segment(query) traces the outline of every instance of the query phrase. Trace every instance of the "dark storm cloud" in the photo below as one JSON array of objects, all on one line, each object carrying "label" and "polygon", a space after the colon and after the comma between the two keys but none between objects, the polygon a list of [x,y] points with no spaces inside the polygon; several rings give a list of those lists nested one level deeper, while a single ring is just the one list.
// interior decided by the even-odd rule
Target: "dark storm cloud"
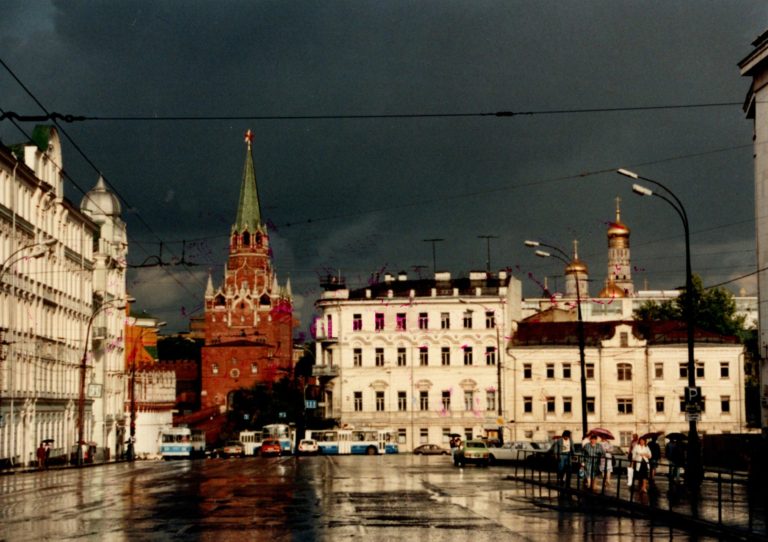
[{"label": "dark storm cloud", "polygon": [[[558,274],[557,266],[535,260],[522,249],[522,239],[538,236],[567,247],[577,236],[598,290],[605,273],[605,224],[614,217],[615,196],[622,196],[622,216],[631,228],[638,287],[667,288],[681,283],[681,228],[674,213],[660,202],[634,199],[627,184],[611,173],[578,177],[582,173],[635,164],[641,173],[667,182],[687,205],[694,235],[694,267],[708,284],[750,272],[755,257],[747,250],[753,239],[751,126],[738,105],[720,108],[476,118],[169,122],[91,122],[64,127],[136,211],[128,214],[132,262],[157,251],[158,238],[179,256],[182,247],[169,241],[191,239],[200,267],[134,274],[132,287],[152,312],[181,328],[184,314],[199,304],[209,267],[218,283],[225,257],[226,237],[235,212],[244,152],[241,133],[251,127],[257,135],[254,149],[263,213],[274,224],[275,260],[281,281],[290,276],[306,322],[320,274],[336,269],[356,285],[380,269],[413,271],[414,264],[431,265],[431,247],[421,239],[439,236],[438,266],[458,273],[485,266],[485,243],[476,236],[491,233],[493,267],[516,266],[529,294],[536,293],[526,274]],[[97,116],[343,115],[563,110],[742,101],[749,83],[738,75],[736,63],[750,51],[750,43],[768,24],[764,2],[386,2],[226,2],[8,3],[0,20],[2,57],[50,110]],[[0,73],[2,109],[37,114],[34,104],[6,73]],[[97,176],[67,144],[64,166],[86,190]],[[21,138],[12,126],[1,123],[0,136],[7,143]],[[69,197],[78,202],[82,196],[68,185]],[[148,221],[156,235],[147,232],[137,218]]]}]

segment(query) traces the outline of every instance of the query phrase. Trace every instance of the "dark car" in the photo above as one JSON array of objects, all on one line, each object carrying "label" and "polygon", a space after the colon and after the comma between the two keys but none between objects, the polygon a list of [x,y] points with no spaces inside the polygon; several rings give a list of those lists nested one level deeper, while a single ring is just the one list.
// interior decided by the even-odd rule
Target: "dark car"
[{"label": "dark car", "polygon": [[489,464],[489,450],[485,442],[480,440],[469,440],[458,448],[454,450],[453,461],[455,466],[463,467],[464,465],[473,463],[486,468]]},{"label": "dark car", "polygon": [[263,441],[261,446],[260,453],[261,457],[276,456],[281,455],[282,450],[280,442],[277,440],[272,439],[268,439]]},{"label": "dark car", "polygon": [[414,449],[412,453],[415,455],[450,455],[450,450],[434,444],[425,444],[419,446]]}]

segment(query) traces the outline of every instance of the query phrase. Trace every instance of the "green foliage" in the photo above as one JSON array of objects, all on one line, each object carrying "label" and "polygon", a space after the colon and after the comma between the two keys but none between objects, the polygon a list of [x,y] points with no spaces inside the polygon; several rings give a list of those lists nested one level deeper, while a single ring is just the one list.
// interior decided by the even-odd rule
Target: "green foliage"
[{"label": "green foliage", "polygon": [[[704,289],[700,276],[694,275],[692,279],[692,287],[691,296],[693,303],[693,314],[696,327],[708,331],[724,335],[732,335],[739,336],[743,342],[746,338],[744,324],[746,316],[737,314],[735,301],[733,295],[723,288]],[[672,300],[667,300],[660,303],[649,301],[640,306],[634,313],[634,319],[639,320],[654,320],[658,321],[679,320],[685,320],[686,303],[688,298],[688,293],[684,289],[678,297]]]},{"label": "green foliage", "polygon": [[[244,429],[258,429],[269,423],[295,423],[303,413],[303,401],[302,390],[297,388],[290,379],[283,379],[271,384],[258,384],[249,389],[236,390],[228,417],[236,424],[238,431]],[[286,413],[284,418],[280,417],[280,413]]]}]

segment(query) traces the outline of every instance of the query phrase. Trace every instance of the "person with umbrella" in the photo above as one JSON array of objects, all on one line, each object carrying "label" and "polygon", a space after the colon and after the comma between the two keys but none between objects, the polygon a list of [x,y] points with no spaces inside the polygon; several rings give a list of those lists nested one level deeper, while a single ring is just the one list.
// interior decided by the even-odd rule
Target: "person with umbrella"
[{"label": "person with umbrella", "polygon": [[684,464],[685,460],[684,451],[684,447],[681,442],[682,438],[682,434],[679,438],[673,438],[672,433],[666,437],[669,441],[665,447],[665,454],[666,458],[669,462],[669,481],[670,487],[679,482],[680,466]]},{"label": "person with umbrella", "polygon": [[604,450],[601,444],[597,442],[597,435],[594,433],[589,433],[589,441],[583,448],[585,476],[585,488],[589,488],[590,490],[594,490],[594,483],[595,475],[601,460],[604,454]]}]

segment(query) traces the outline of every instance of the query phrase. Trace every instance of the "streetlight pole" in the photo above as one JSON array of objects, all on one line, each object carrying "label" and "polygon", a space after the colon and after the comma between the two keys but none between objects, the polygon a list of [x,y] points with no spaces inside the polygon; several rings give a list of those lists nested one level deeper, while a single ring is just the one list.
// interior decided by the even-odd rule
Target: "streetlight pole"
[{"label": "streetlight pole", "polygon": [[[587,407],[586,372],[585,349],[585,335],[583,317],[581,305],[580,283],[579,272],[575,270],[577,317],[577,334],[579,351],[580,369],[581,407],[582,437],[585,437],[588,433]],[[561,261],[567,266],[570,264],[568,255],[560,248],[556,246],[543,243],[536,241],[526,240],[525,245],[529,247],[543,247],[550,248],[560,254],[555,254],[541,250],[535,250],[536,256],[544,258],[553,257]]]},{"label": "streetlight pole", "polygon": [[[497,418],[498,428],[498,435],[499,445],[503,445],[503,413],[502,374],[502,357],[500,335],[499,327],[500,323],[495,310],[494,311],[494,325],[496,333],[496,361],[497,383],[497,392],[498,396],[496,401],[498,420]],[[477,304],[487,310],[484,305],[459,298],[459,302],[463,304]]]},{"label": "streetlight pole", "polygon": [[90,335],[93,323],[97,315],[107,309],[112,308],[119,310],[125,309],[126,303],[135,301],[135,299],[129,296],[124,299],[116,299],[107,301],[92,313],[88,321],[84,343],[84,347],[80,367],[79,397],[78,404],[78,414],[77,427],[78,435],[76,461],[78,467],[82,466],[84,461],[83,452],[83,446],[85,443],[85,433],[84,429],[85,423],[85,391],[86,377]]},{"label": "streetlight pole", "polygon": [[689,488],[699,490],[703,476],[700,441],[697,430],[697,420],[700,410],[701,391],[696,387],[695,373],[694,336],[695,316],[693,298],[693,285],[691,265],[690,236],[689,223],[686,211],[681,201],[668,187],[657,181],[644,177],[625,169],[620,169],[616,172],[634,180],[642,180],[653,184],[664,190],[672,199],[639,184],[633,184],[632,191],[641,196],[654,196],[663,200],[675,210],[683,223],[685,238],[686,294],[684,307],[687,332],[687,348],[688,360],[687,364],[688,388],[685,394],[687,416],[689,420],[689,428],[686,473],[686,481]]}]

